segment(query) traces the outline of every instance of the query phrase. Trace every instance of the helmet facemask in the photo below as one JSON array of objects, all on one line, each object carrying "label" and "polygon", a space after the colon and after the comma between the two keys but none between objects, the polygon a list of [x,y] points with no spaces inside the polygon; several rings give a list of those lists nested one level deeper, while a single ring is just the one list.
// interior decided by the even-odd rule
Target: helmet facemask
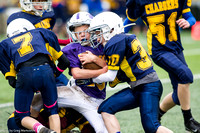
[{"label": "helmet facemask", "polygon": [[[71,33],[74,34],[76,37],[76,42],[80,43],[82,46],[90,46],[91,45],[89,39],[88,41],[87,36],[90,36],[87,34],[89,34],[88,30],[84,30],[86,31],[74,32]],[[81,40],[81,36],[83,33],[84,37],[83,36]]]},{"label": "helmet facemask", "polygon": [[98,44],[103,44],[104,47],[108,40],[107,38],[106,40],[107,36],[109,36],[112,31],[112,29],[110,29],[108,25],[104,24],[102,25],[98,25],[100,26],[93,27],[89,29],[89,32],[91,36],[90,37],[91,46],[94,48],[96,48],[100,45]]},{"label": "helmet facemask", "polygon": [[[86,25],[89,27],[91,21],[93,17],[92,15],[87,12],[77,12],[77,13],[73,15],[69,21],[67,23],[67,32],[72,39],[72,42],[76,42],[81,44],[83,46],[89,45],[90,46],[89,38],[88,40],[87,40],[89,33],[87,29],[89,28],[85,28],[84,30],[77,32],[76,33],[75,28]],[[85,37],[82,36],[85,35]],[[83,38],[85,39],[80,39]]]},{"label": "helmet facemask", "polygon": [[20,4],[22,8],[26,11],[30,11],[34,12],[35,15],[40,16],[45,12],[48,12],[52,10],[52,0],[38,0],[40,1],[32,0],[20,0]]}]

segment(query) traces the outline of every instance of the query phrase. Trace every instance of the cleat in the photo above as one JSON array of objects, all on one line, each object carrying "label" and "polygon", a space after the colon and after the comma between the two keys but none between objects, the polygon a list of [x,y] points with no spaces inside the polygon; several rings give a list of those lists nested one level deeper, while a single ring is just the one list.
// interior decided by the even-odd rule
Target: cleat
[{"label": "cleat", "polygon": [[195,120],[193,119],[195,118],[191,118],[185,125],[186,133],[200,133],[200,123],[199,123]]},{"label": "cleat", "polygon": [[39,132],[40,133],[56,133],[56,132],[52,130],[45,127],[42,127]]}]

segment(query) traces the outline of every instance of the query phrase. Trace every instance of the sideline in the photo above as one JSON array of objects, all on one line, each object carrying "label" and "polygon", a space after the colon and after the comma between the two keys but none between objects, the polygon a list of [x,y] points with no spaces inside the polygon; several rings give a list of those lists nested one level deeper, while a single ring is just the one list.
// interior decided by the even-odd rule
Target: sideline
[{"label": "sideline", "polygon": [[[118,90],[122,88],[130,86],[126,83],[122,83],[124,84],[120,84],[113,88],[109,87],[108,86],[107,91],[109,91]],[[0,104],[0,110],[2,108],[14,106],[14,104],[12,103],[3,103],[5,104]],[[170,83],[170,79],[166,78],[167,79],[161,79],[162,84]],[[200,79],[200,74],[195,74],[194,76],[194,80],[199,79]]]}]

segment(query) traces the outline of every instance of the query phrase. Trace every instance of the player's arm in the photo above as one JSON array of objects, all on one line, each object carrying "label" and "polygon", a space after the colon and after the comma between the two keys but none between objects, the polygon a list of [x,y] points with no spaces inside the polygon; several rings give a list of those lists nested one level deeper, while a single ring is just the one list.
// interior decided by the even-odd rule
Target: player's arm
[{"label": "player's arm", "polygon": [[74,79],[87,79],[96,77],[103,73],[107,72],[107,66],[106,66],[102,68],[97,70],[83,69],[82,69],[78,67],[71,68],[71,72]]},{"label": "player's arm", "polygon": [[8,81],[9,85],[14,88],[16,88],[16,71],[13,63],[11,60],[11,63],[9,67],[6,68],[8,68],[6,74],[5,72],[5,77]]},{"label": "player's arm", "polygon": [[115,78],[117,74],[118,70],[109,70],[105,73],[100,75],[99,76],[92,79],[93,82],[96,83],[110,82],[114,81]]},{"label": "player's arm", "polygon": [[128,33],[131,29],[133,26],[134,25],[126,26],[128,25],[135,22],[136,21],[132,21],[128,19],[128,16],[124,21],[123,25],[125,26],[124,31],[126,33]]},{"label": "player's arm", "polygon": [[[116,76],[118,71],[116,70],[109,70],[105,73],[101,74],[98,76],[94,78],[80,79],[75,80],[76,85],[81,86],[90,85],[88,84],[95,83],[99,83],[97,84],[105,82],[110,82],[114,81],[114,80]],[[116,84],[113,86],[114,87]]]},{"label": "player's arm", "polygon": [[57,78],[64,70],[70,66],[70,63],[67,57],[63,54],[57,59],[58,61],[56,75]]},{"label": "player's arm", "polygon": [[[124,26],[125,26],[136,21],[142,14],[141,15],[142,11],[140,11],[141,9],[141,7],[137,5],[135,0],[126,0],[126,13],[127,17],[124,22]],[[133,27],[131,26],[127,26],[127,28],[126,26],[124,30],[126,34],[127,32],[128,34],[129,30]]]},{"label": "player's arm", "polygon": [[182,15],[183,18],[180,19],[176,21],[176,22],[180,28],[184,29],[188,28],[192,26],[196,23],[196,19],[195,18],[192,14],[191,12],[187,12]]},{"label": "player's arm", "polygon": [[12,60],[9,58],[6,52],[1,46],[0,48],[0,70],[4,75],[5,77],[8,81],[9,85],[14,88],[16,87],[16,72],[15,67]]}]

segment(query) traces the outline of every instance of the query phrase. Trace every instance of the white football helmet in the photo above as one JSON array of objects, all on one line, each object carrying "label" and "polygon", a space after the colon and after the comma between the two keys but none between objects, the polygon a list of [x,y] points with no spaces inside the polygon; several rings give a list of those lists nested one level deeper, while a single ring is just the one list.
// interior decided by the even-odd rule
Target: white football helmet
[{"label": "white football helmet", "polygon": [[[52,0],[20,0],[20,2],[21,8],[25,10],[26,11],[32,11],[36,14],[34,15],[40,16],[44,13],[43,12],[47,11],[48,12],[52,10]],[[35,6],[41,6],[41,9],[36,9]]]},{"label": "white football helmet", "polygon": [[102,40],[102,35],[103,36],[106,42],[111,39],[111,38],[117,34],[124,32],[123,22],[122,18],[117,15],[116,13],[108,11],[104,12],[103,12],[95,16],[91,22],[90,25],[89,31],[91,35],[91,39],[92,45],[94,48],[98,46],[101,42],[97,42],[97,38],[101,38],[100,40]]},{"label": "white football helmet", "polygon": [[21,18],[17,18],[19,19],[16,19],[12,21],[11,21],[7,27],[7,37],[11,37],[20,33],[26,32],[26,31],[30,30],[35,29],[34,25],[29,21],[25,19]]},{"label": "white football helmet", "polygon": [[[88,25],[89,26],[93,17],[90,13],[86,12],[78,12],[76,13],[75,13],[67,23],[67,27],[66,28],[69,35],[71,37],[73,42],[78,42],[83,46],[88,45],[88,41],[90,40],[83,39],[85,40],[80,40],[79,37],[77,39],[76,35],[78,35],[82,32],[88,32],[86,31],[76,32],[74,31],[76,26],[77,27],[84,25]],[[85,34],[86,36],[86,33]]]}]

